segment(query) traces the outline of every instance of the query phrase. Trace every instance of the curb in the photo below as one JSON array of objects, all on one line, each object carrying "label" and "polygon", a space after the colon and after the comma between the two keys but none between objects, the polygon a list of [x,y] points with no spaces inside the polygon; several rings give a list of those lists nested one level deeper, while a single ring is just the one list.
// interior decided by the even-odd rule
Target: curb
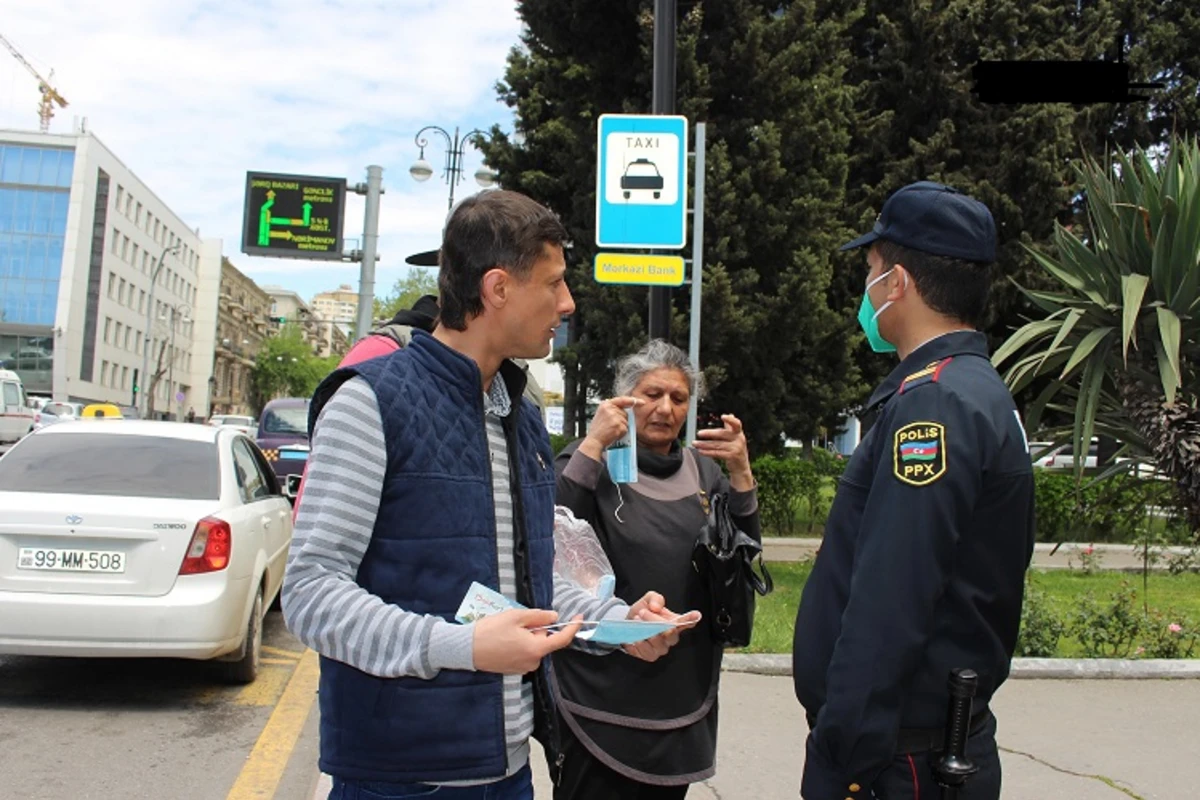
[{"label": "curb", "polygon": [[[1161,659],[1130,660],[1126,659],[1084,659],[1014,658],[1010,675],[1014,679],[1116,679],[1120,680],[1139,679],[1200,679],[1200,659],[1165,660]],[[775,676],[792,676],[792,658],[790,654],[725,654],[722,667],[723,671]]]}]

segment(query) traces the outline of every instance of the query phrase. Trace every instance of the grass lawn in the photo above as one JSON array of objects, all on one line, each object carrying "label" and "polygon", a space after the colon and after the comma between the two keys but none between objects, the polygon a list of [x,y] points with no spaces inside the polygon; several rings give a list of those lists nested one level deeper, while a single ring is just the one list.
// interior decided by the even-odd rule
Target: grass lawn
[{"label": "grass lawn", "polygon": [[[735,652],[758,653],[791,653],[794,623],[801,590],[811,570],[811,564],[776,562],[768,565],[775,583],[774,593],[758,600],[753,640],[750,646]],[[1139,609],[1143,600],[1141,574],[1109,572],[1087,574],[1077,571],[1034,571],[1032,578],[1034,586],[1049,596],[1061,616],[1067,616],[1080,598],[1090,591],[1102,603],[1126,581],[1136,590]],[[1149,578],[1149,606],[1162,610],[1172,609],[1195,621],[1200,621],[1200,574],[1171,575],[1163,573],[1152,573]],[[1060,643],[1060,657],[1079,656],[1079,645],[1072,637],[1064,637]]]}]

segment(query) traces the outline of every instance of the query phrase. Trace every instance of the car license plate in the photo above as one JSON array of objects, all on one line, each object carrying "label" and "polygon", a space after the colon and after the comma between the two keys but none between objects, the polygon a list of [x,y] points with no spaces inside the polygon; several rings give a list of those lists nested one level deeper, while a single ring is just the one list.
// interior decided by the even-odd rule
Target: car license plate
[{"label": "car license plate", "polygon": [[126,564],[126,556],[123,552],[51,548],[20,548],[18,555],[17,568],[29,570],[50,570],[79,572],[124,573]]},{"label": "car license plate", "polygon": [[281,450],[279,452],[279,458],[282,460],[306,460],[308,456],[308,451],[290,450]]}]

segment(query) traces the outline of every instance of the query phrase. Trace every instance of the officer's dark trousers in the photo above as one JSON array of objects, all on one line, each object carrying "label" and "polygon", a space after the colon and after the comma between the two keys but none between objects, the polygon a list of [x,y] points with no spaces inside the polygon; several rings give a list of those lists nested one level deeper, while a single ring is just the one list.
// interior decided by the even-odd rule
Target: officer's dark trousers
[{"label": "officer's dark trousers", "polygon": [[564,723],[562,727],[563,736],[562,751],[564,758],[561,777],[553,792],[554,800],[683,800],[690,786],[653,786],[637,782],[619,774],[597,760],[571,733]]},{"label": "officer's dark trousers", "polygon": [[[929,752],[898,755],[871,787],[877,800],[940,800],[942,792],[932,773]],[[996,800],[1000,799],[1001,769],[995,738],[996,721],[993,715],[982,728],[968,739],[967,756],[980,768],[958,793],[959,800]]]}]

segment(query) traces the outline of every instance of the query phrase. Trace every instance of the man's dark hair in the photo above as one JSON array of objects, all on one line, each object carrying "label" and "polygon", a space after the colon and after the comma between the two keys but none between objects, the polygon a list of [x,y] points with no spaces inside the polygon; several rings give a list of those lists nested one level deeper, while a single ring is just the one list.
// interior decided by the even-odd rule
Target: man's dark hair
[{"label": "man's dark hair", "polygon": [[926,253],[881,239],[874,245],[882,261],[885,272],[899,263],[910,274],[923,301],[934,311],[974,327],[980,327],[984,321],[991,280],[991,264]]},{"label": "man's dark hair", "polygon": [[446,225],[440,253],[439,288],[440,323],[450,329],[465,330],[469,319],[483,312],[481,286],[483,275],[493,268],[502,268],[519,280],[527,279],[535,262],[544,255],[546,245],[562,246],[567,239],[567,231],[554,214],[528,197],[515,192],[499,190],[483,192],[464,199],[453,211]]}]

